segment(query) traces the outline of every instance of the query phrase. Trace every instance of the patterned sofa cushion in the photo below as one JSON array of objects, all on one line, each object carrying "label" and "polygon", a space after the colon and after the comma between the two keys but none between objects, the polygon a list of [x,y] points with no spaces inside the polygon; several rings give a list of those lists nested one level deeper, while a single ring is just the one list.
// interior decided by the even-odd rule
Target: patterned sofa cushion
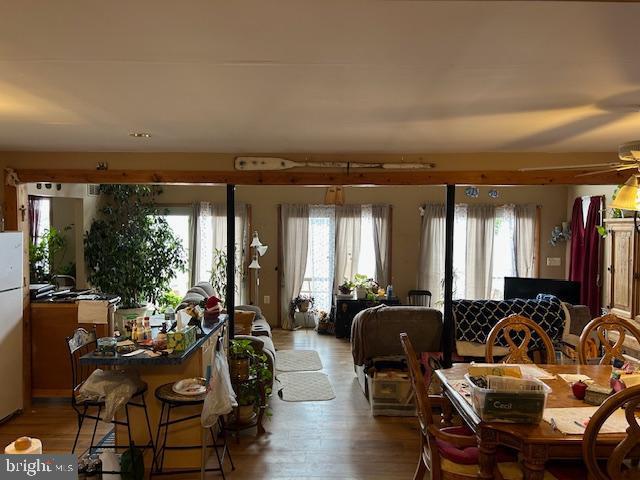
[{"label": "patterned sofa cushion", "polygon": [[[565,321],[565,313],[561,303],[556,297],[541,300],[535,299],[485,300],[454,300],[453,305],[454,317],[456,324],[456,341],[471,342],[484,345],[493,326],[499,321],[513,314],[518,314],[531,319],[542,326],[553,342],[559,342],[562,338]],[[534,332],[532,338],[532,348],[542,348],[541,341]],[[508,346],[501,334],[497,339],[497,344],[504,347]]]}]

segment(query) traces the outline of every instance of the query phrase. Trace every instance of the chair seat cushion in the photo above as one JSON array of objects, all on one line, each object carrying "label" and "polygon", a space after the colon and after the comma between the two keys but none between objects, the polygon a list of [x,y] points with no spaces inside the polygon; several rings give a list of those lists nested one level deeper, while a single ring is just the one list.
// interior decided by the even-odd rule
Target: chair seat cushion
[{"label": "chair seat cushion", "polygon": [[[436,439],[439,452],[443,458],[455,463],[465,465],[477,465],[479,462],[479,450],[477,446],[462,448],[456,446],[444,440]],[[446,427],[441,429],[442,432],[457,435],[473,437],[475,433],[465,426],[455,426],[451,427]],[[498,449],[496,458],[498,462],[507,462],[515,460],[516,455],[504,449]]]},{"label": "chair seat cushion", "polygon": [[[74,388],[73,393],[73,400],[76,405],[99,406],[105,406],[105,400],[92,400],[78,401],[79,391],[82,386],[82,383]],[[142,395],[147,392],[148,386],[145,382],[141,382],[135,393],[133,394],[132,398]]]}]

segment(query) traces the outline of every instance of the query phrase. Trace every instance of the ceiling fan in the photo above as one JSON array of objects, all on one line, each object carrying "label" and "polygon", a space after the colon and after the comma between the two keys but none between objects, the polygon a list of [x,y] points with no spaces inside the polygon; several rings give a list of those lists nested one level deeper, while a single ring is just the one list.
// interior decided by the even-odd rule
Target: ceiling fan
[{"label": "ceiling fan", "polygon": [[534,167],[520,168],[519,171],[534,171],[557,170],[575,170],[598,169],[596,171],[577,174],[576,177],[596,175],[604,173],[615,172],[630,170],[636,170],[640,171],[640,140],[636,140],[619,145],[618,150],[619,161],[606,163],[574,165],[551,167]]},{"label": "ceiling fan", "polygon": [[613,208],[635,211],[634,222],[639,232],[640,226],[638,222],[638,213],[640,210],[640,140],[619,144],[618,151],[619,162],[551,167],[539,167],[521,168],[520,171],[566,170],[577,169],[582,170],[596,168],[597,170],[590,172],[580,173],[575,176],[580,177],[595,175],[612,172],[618,172],[632,170],[636,170],[619,190],[612,201],[609,206]]}]

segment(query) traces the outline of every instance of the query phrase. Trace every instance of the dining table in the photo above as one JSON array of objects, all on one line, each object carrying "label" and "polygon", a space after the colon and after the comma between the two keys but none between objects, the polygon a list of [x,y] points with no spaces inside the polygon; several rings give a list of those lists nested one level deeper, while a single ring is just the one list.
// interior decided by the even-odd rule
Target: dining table
[{"label": "dining table", "polygon": [[[549,421],[541,420],[539,424],[510,423],[493,421],[483,421],[474,408],[468,393],[459,387],[472,363],[457,363],[450,368],[437,370],[436,374],[442,385],[443,394],[451,403],[453,408],[474,432],[478,440],[479,456],[479,479],[494,479],[496,452],[499,446],[515,449],[521,454],[523,461],[524,480],[538,480],[544,477],[545,463],[549,460],[583,460],[582,447],[583,433],[565,434]],[[553,378],[539,378],[551,388],[546,404],[545,409],[572,409],[591,406],[573,396],[570,383],[561,378],[559,374],[586,375],[598,385],[608,385],[612,367],[607,365],[536,365],[541,369],[549,373]],[[625,433],[602,433],[598,435],[596,453],[599,458],[606,458],[625,437]]]}]

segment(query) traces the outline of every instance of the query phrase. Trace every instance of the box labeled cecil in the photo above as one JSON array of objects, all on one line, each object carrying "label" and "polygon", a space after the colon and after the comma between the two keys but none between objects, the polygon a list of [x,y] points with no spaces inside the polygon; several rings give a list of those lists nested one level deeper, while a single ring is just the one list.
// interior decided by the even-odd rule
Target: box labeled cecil
[{"label": "box labeled cecil", "polygon": [[482,421],[494,422],[538,424],[542,419],[543,413],[548,395],[552,390],[543,382],[535,378],[527,379],[521,379],[506,377],[487,376],[488,382],[487,389],[477,385],[468,374],[464,377],[471,390],[472,405]]}]

